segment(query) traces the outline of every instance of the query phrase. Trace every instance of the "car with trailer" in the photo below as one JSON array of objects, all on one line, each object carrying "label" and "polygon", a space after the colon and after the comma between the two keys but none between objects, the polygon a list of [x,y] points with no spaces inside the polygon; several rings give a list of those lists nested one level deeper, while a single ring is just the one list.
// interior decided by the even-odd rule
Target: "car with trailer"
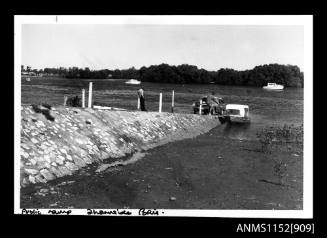
[{"label": "car with trailer", "polygon": [[226,122],[231,123],[248,123],[250,122],[249,111],[249,106],[247,105],[235,104],[225,104],[223,99],[221,98],[217,98],[218,103],[219,102],[218,106],[214,108],[214,109],[211,113],[210,111],[210,107],[208,102],[207,101],[207,96],[203,97],[202,97],[197,101],[192,104],[193,112],[195,114],[208,115],[210,114],[218,117],[219,121],[223,124]]}]

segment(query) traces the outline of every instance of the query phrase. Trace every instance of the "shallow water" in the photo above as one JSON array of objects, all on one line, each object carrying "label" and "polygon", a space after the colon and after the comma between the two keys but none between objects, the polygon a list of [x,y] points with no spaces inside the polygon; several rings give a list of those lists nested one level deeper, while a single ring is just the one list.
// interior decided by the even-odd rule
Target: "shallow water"
[{"label": "shallow water", "polygon": [[[175,90],[175,105],[174,112],[181,113],[192,113],[192,103],[197,100],[202,96],[215,92],[217,96],[223,97],[226,103],[248,104],[250,109],[251,124],[247,126],[232,126],[224,125],[220,126],[221,136],[226,136],[236,139],[254,139],[258,131],[265,126],[289,124],[299,124],[303,123],[303,89],[294,89],[286,88],[285,90],[277,92],[264,90],[258,87],[223,86],[211,84],[207,85],[187,85],[150,83],[146,82],[141,85],[144,90],[146,107],[148,111],[158,111],[159,103],[159,93],[163,92],[163,105],[162,112],[171,112],[171,104],[172,90]],[[22,78],[21,99],[22,103],[26,104],[37,103],[47,103],[51,105],[62,105],[64,96],[81,96],[82,88],[86,89],[86,100],[87,102],[88,86],[89,82],[93,81],[93,102],[97,102],[105,105],[133,110],[136,110],[137,104],[137,91],[140,85],[130,85],[123,83],[127,80],[119,79],[95,79],[91,80],[75,79],[47,78],[30,78],[32,79],[28,82]]]}]

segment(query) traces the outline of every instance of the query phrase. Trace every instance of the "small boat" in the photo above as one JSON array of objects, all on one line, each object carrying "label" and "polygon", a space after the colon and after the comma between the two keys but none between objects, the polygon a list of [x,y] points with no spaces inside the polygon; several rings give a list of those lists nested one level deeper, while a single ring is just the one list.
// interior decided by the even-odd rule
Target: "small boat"
[{"label": "small boat", "polygon": [[284,88],[284,86],[279,84],[273,83],[268,83],[267,86],[264,86],[263,89],[270,90],[283,90]]},{"label": "small boat", "polygon": [[26,81],[30,81],[30,78],[26,78]]},{"label": "small boat", "polygon": [[138,85],[142,82],[134,79],[131,79],[127,81],[126,80],[125,84],[129,84]]}]

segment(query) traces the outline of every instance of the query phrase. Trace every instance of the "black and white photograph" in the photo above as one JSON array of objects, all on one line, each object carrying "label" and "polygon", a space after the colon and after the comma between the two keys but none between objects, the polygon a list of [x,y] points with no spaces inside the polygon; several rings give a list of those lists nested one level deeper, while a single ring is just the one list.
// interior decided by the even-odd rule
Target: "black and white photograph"
[{"label": "black and white photograph", "polygon": [[141,216],[237,217],[296,218],[312,218],[313,214],[312,95],[313,76],[312,43],[312,15],[268,16],[262,15],[232,16],[177,16],[132,16],[73,16],[57,15],[31,16],[15,15],[15,212],[21,214],[55,214]]}]

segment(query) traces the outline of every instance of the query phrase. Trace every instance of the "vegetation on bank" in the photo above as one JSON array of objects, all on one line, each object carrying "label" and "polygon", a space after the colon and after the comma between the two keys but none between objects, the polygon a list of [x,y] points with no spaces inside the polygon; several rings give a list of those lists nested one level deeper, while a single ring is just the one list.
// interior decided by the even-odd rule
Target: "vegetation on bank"
[{"label": "vegetation on bank", "polygon": [[274,163],[273,170],[274,174],[278,180],[277,182],[275,181],[263,179],[259,180],[262,182],[272,183],[272,184],[285,186],[286,182],[285,180],[287,176],[290,163],[283,160],[282,157],[276,155],[271,152],[276,151],[285,151],[291,152],[293,156],[299,157],[303,152],[303,124],[297,126],[285,124],[283,127],[278,126],[274,126],[266,127],[257,133],[261,147],[262,152],[268,154],[268,158],[272,159]]},{"label": "vegetation on bank", "polygon": [[274,82],[289,87],[303,87],[304,81],[303,73],[298,66],[274,64],[264,65],[257,66],[250,70],[246,70],[240,71],[227,68],[223,68],[216,71],[208,71],[204,69],[200,69],[196,66],[192,65],[184,64],[176,66],[172,66],[167,64],[162,64],[158,65],[152,65],[148,67],[143,66],[139,69],[132,68],[120,70],[118,69],[112,70],[108,69],[98,70],[91,70],[87,68],[82,69],[77,67],[66,68],[62,67],[58,68],[48,68],[37,70],[28,66],[25,71],[23,64],[22,67],[22,73],[34,72],[37,75],[44,75],[49,76],[53,75],[68,78],[84,78],[101,79],[112,78],[129,79],[134,78],[146,82],[170,83],[187,84],[204,84],[213,83],[223,85],[254,86],[262,86],[267,85],[268,82]]},{"label": "vegetation on bank", "polygon": [[269,126],[263,128],[262,130],[257,133],[257,138],[258,138],[262,148],[262,151],[270,153],[273,149],[280,148],[286,145],[290,146],[292,144],[299,146],[303,146],[303,123],[299,126],[284,124],[284,126],[283,127],[277,126]]}]

